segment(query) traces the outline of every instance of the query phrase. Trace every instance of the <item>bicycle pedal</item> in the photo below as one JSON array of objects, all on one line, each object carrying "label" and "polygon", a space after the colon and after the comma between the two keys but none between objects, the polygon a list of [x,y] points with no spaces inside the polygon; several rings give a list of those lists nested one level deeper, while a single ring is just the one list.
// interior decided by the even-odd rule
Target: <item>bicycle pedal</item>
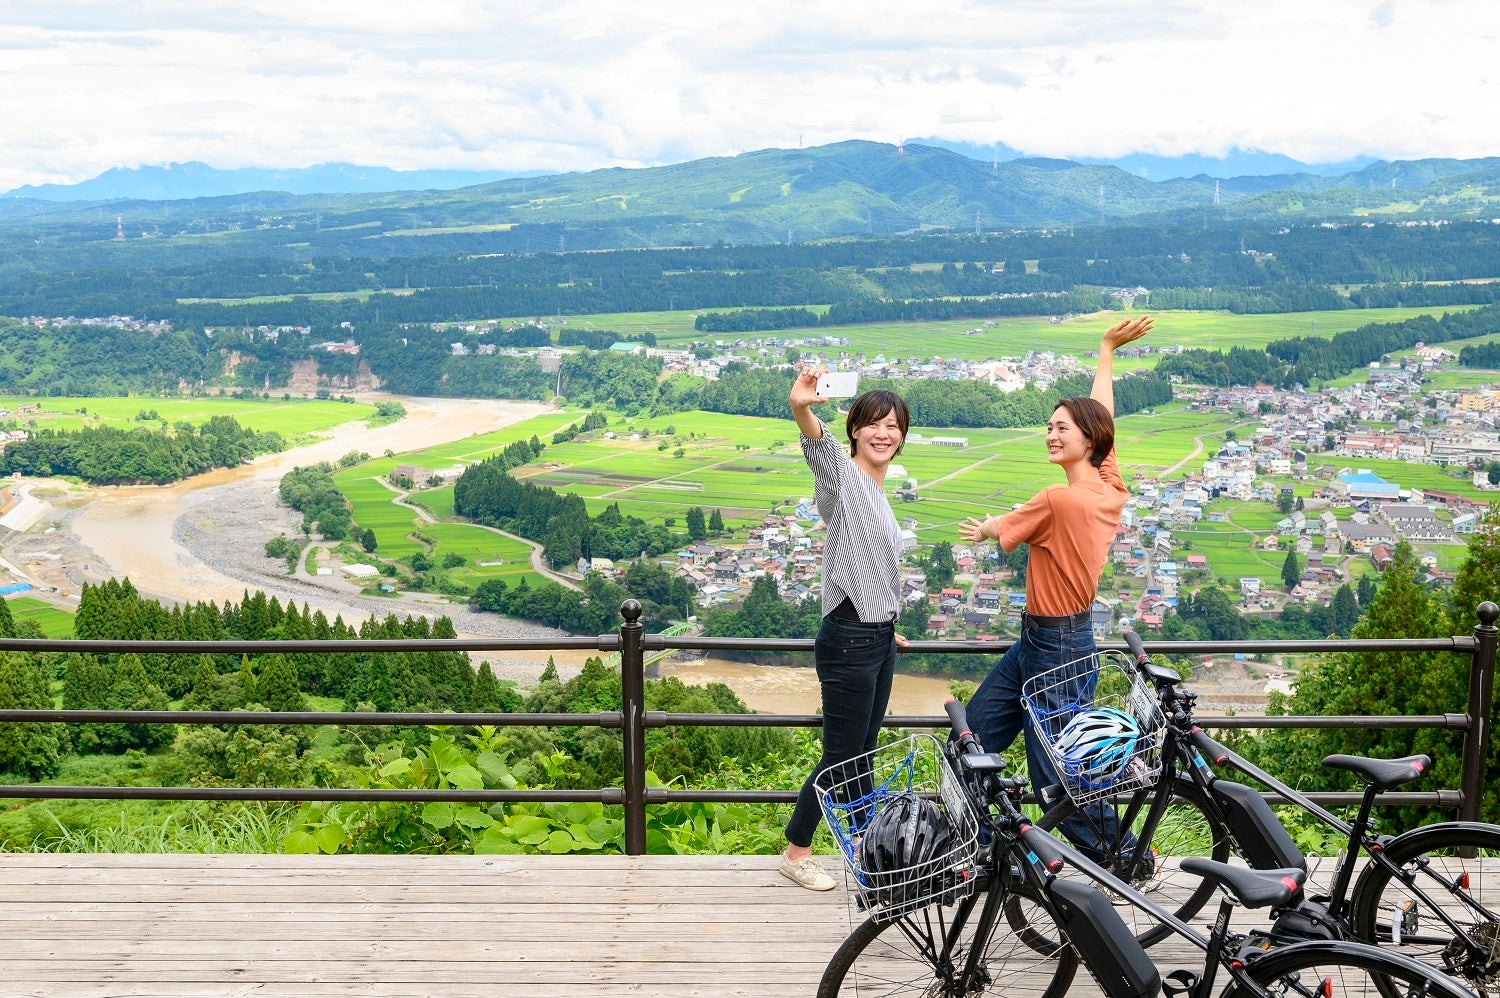
[{"label": "bicycle pedal", "polygon": [[1178,996],[1190,994],[1198,987],[1200,980],[1200,975],[1184,968],[1168,972],[1161,981],[1162,992],[1169,998],[1178,998]]}]

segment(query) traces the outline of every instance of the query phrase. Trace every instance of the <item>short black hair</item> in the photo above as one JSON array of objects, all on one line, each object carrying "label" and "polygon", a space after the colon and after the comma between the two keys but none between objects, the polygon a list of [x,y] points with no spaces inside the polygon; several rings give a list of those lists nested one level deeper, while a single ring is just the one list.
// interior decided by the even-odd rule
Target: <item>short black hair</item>
[{"label": "short black hair", "polygon": [[894,412],[903,440],[892,456],[899,455],[904,444],[910,421],[910,412],[904,400],[894,392],[876,389],[863,393],[853,400],[846,417],[846,433],[850,442],[850,457],[856,456],[856,443],[855,434],[860,428],[880,421]]}]

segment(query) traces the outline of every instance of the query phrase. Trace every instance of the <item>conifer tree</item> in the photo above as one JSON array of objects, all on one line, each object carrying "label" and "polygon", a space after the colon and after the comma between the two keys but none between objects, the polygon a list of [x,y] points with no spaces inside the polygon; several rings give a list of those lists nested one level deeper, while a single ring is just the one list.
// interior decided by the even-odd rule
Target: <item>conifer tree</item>
[{"label": "conifer tree", "polygon": [[[0,772],[15,773],[31,781],[56,776],[67,748],[68,738],[67,726],[60,723],[0,722]],[[13,652],[0,653],[0,710],[46,710],[54,707],[46,676],[29,655]]]},{"label": "conifer tree", "polygon": [[300,687],[295,669],[284,655],[273,653],[262,658],[255,698],[268,709],[274,711],[301,711],[306,709],[306,701]]},{"label": "conifer tree", "polygon": [[[120,656],[113,673],[113,679],[104,707],[110,710],[159,711],[168,709],[169,702],[164,692],[149,680],[140,657],[131,652]],[[175,725],[131,722],[115,722],[99,725],[100,747],[102,751],[120,753],[132,748],[151,749],[170,744],[175,734]]]},{"label": "conifer tree", "polygon": [[1289,549],[1281,570],[1281,576],[1285,589],[1289,592],[1296,587],[1301,578],[1302,572],[1300,562],[1296,553],[1295,549]]},{"label": "conifer tree", "polygon": [[500,712],[503,708],[499,683],[495,677],[488,661],[483,661],[479,668],[469,698],[468,711],[476,713]]},{"label": "conifer tree", "polygon": [[[1471,634],[1479,621],[1476,614],[1479,605],[1486,601],[1500,604],[1500,504],[1492,504],[1490,511],[1467,542],[1467,559],[1456,573],[1454,585],[1450,588],[1445,615],[1447,625],[1443,633],[1457,635]],[[1481,808],[1483,819],[1491,822],[1500,820],[1500,745],[1500,737],[1489,738],[1486,770],[1488,777]],[[1496,732],[1495,724],[1500,720],[1500,697],[1492,706],[1488,732]],[[1463,677],[1457,680],[1467,690],[1468,676],[1465,668]]]}]

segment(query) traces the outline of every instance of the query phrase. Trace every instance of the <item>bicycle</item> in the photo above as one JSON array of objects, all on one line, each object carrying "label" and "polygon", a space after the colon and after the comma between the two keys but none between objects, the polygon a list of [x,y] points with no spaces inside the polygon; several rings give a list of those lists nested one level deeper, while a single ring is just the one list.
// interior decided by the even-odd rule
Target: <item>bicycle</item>
[{"label": "bicycle", "polygon": [[[1409,998],[1463,998],[1470,993],[1426,964],[1366,944],[1344,940],[1308,940],[1273,948],[1265,934],[1231,932],[1229,917],[1234,904],[1256,909],[1284,903],[1301,887],[1305,873],[1296,869],[1257,871],[1200,858],[1184,859],[1182,867],[1226,894],[1211,930],[1206,936],[1029,820],[1020,808],[1026,777],[1002,777],[1003,757],[985,752],[965,724],[963,705],[951,700],[947,709],[959,736],[938,750],[943,763],[935,794],[951,827],[935,838],[945,844],[969,842],[969,828],[986,830],[989,842],[920,858],[905,870],[876,869],[862,834],[874,835],[882,805],[922,788],[925,762],[886,764],[892,754],[920,755],[922,734],[868,754],[858,782],[870,791],[852,799],[835,784],[822,799],[863,905],[872,913],[836,951],[817,989],[818,997],[913,995],[948,998],[988,995],[1058,997],[1068,992],[1080,962],[1109,998],[1149,998],[1164,990],[1169,998],[1209,998],[1218,981],[1227,979],[1222,998],[1396,994]],[[1163,978],[1136,937],[1094,884],[1110,887],[1203,952],[1202,970],[1176,970]],[[1076,870],[1084,879],[1061,875]]]},{"label": "bicycle", "polygon": [[[1215,767],[1231,766],[1330,827],[1349,841],[1328,894],[1312,897],[1301,894],[1275,912],[1274,930],[1284,938],[1326,937],[1355,939],[1394,948],[1441,968],[1487,997],[1500,993],[1500,868],[1489,873],[1462,857],[1500,858],[1500,826],[1471,822],[1442,822],[1392,836],[1375,834],[1370,816],[1376,794],[1417,779],[1432,762],[1425,756],[1386,760],[1331,755],[1324,764],[1356,775],[1366,786],[1354,821],[1347,822],[1209,737],[1194,721],[1195,693],[1179,687],[1179,674],[1151,662],[1137,634],[1125,634],[1137,683],[1148,684],[1161,713],[1160,777],[1095,804],[1082,804],[1053,787],[1041,793],[1045,809],[1036,824],[1050,832],[1078,813],[1099,836],[1106,867],[1147,889],[1156,889],[1179,918],[1191,918],[1209,899],[1210,885],[1179,887],[1161,876],[1171,859],[1207,850],[1212,859],[1226,861],[1231,850],[1256,868],[1306,867],[1305,858],[1260,794],[1249,786],[1218,777]],[[1134,933],[1148,946],[1166,933],[1155,920],[1135,918]],[[1113,834],[1096,808],[1111,808]],[[1354,873],[1360,854],[1370,860],[1355,880]]]}]

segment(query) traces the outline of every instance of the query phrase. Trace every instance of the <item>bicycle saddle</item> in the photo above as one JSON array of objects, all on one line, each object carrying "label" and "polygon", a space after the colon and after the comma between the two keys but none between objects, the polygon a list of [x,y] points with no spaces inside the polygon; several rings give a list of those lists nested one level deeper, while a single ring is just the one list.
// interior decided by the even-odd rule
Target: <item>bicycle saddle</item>
[{"label": "bicycle saddle", "polygon": [[1181,860],[1180,867],[1183,871],[1203,878],[1211,883],[1224,888],[1248,909],[1283,906],[1303,887],[1306,872],[1298,868],[1259,870],[1235,866],[1200,857],[1188,857]]},{"label": "bicycle saddle", "polygon": [[1367,784],[1382,792],[1416,779],[1432,764],[1431,758],[1425,755],[1417,755],[1387,760],[1347,755],[1331,755],[1321,761],[1325,767],[1354,772]]}]

